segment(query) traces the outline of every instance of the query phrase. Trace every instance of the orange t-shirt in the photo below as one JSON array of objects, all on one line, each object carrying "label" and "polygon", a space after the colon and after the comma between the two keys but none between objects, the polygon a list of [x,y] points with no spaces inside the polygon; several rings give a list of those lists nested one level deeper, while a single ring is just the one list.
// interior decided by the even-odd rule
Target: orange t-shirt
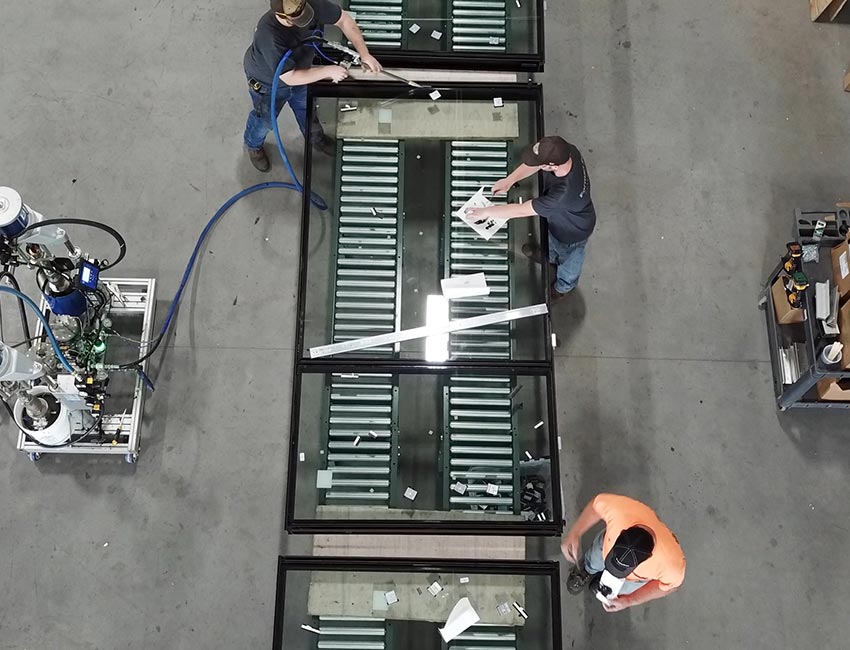
[{"label": "orange t-shirt", "polygon": [[624,496],[603,493],[596,496],[592,503],[593,510],[605,521],[606,527],[603,542],[603,557],[607,556],[621,532],[633,526],[642,526],[651,531],[655,540],[654,549],[650,558],[638,565],[626,579],[632,581],[647,580],[656,580],[660,583],[659,588],[665,592],[674,589],[683,583],[686,564],[684,554],[675,536],[658,518],[655,512],[643,503]]}]

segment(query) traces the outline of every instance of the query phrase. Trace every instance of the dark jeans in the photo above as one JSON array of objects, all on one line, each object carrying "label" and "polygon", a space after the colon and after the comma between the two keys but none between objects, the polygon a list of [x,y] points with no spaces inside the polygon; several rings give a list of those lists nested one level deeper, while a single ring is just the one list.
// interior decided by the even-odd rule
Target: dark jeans
[{"label": "dark jeans", "polygon": [[[270,110],[271,86],[262,85],[258,92],[249,86],[249,91],[254,107],[248,117],[243,138],[246,146],[250,149],[257,149],[261,148],[267,135],[272,129],[272,120]],[[275,103],[276,114],[273,119],[277,118],[284,104],[288,103],[294,114],[300,130],[306,137],[307,125],[307,86],[288,86],[280,82]],[[324,132],[314,112],[311,128],[311,139],[314,143],[323,138]]]}]

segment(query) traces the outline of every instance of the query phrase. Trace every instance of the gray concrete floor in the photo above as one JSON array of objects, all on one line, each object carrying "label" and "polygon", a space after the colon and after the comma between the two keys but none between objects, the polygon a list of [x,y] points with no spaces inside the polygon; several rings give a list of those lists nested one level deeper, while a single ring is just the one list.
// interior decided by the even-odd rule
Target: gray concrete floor
[{"label": "gray concrete floor", "polygon": [[[848,197],[850,99],[839,86],[850,49],[847,26],[810,24],[805,0],[550,2],[545,87],[548,129],[572,139],[587,156],[600,223],[592,242],[580,293],[557,311],[560,428],[569,461],[564,469],[569,518],[598,490],[620,491],[651,503],[681,538],[689,563],[686,586],[670,598],[617,615],[605,615],[589,599],[566,600],[565,648],[841,648],[850,632],[846,611],[850,570],[842,559],[850,542],[850,504],[843,494],[850,470],[847,414],[778,414],[773,406],[762,314],[755,307],[761,278],[782,252],[794,207],[820,207]],[[159,374],[159,389],[149,404],[143,456],[135,468],[114,460],[47,458],[35,467],[15,452],[7,423],[0,502],[0,649],[270,648],[276,555],[305,549],[304,540],[287,539],[281,528],[293,331],[298,197],[276,191],[250,197],[234,208],[215,233]],[[157,277],[163,299],[173,292],[195,237],[213,210],[236,190],[261,179],[241,155],[241,132],[248,107],[240,61],[264,2],[186,3],[140,0],[129,3],[42,1],[4,4],[0,65],[0,183],[15,187],[40,212],[104,220],[120,228],[131,246],[120,274]],[[288,135],[291,151],[299,152],[300,138]]]}]

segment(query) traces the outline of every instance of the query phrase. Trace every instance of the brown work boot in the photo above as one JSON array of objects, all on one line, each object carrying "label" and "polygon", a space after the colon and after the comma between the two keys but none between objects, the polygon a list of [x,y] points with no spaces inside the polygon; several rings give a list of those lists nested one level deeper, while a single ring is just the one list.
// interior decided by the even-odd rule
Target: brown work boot
[{"label": "brown work boot", "polygon": [[268,172],[270,169],[270,162],[262,146],[258,149],[254,149],[246,148],[250,160],[253,166],[260,172]]},{"label": "brown work boot", "polygon": [[593,575],[587,572],[583,566],[574,566],[570,571],[567,581],[567,589],[570,594],[576,595],[582,592],[585,586],[590,582]]},{"label": "brown work boot", "polygon": [[555,289],[554,285],[550,286],[549,299],[550,304],[553,304],[557,302],[561,301],[567,297],[568,293],[561,293]]},{"label": "brown work boot", "polygon": [[526,257],[539,264],[544,264],[544,257],[541,249],[538,245],[534,244],[523,244],[521,248],[522,252]]}]

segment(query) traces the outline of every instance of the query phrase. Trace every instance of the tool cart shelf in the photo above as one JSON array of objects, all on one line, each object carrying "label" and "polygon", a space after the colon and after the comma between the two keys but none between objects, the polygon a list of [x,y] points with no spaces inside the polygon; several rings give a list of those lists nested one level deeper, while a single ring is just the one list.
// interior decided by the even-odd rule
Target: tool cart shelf
[{"label": "tool cart shelf", "polygon": [[[802,245],[817,244],[819,253],[817,262],[803,262],[803,272],[808,276],[810,285],[804,294],[804,307],[805,319],[800,322],[781,324],[777,321],[776,298],[772,290],[773,283],[785,273],[781,261],[767,277],[760,303],[765,312],[775,397],[780,410],[803,408],[831,408],[850,409],[850,397],[845,401],[820,399],[817,384],[824,379],[850,380],[850,368],[842,368],[841,363],[829,364],[822,359],[821,352],[825,346],[837,340],[836,336],[826,336],[815,316],[815,283],[829,281],[834,288],[830,249],[844,241],[850,227],[850,218],[846,209],[832,211],[808,212],[797,209],[795,213],[796,241]],[[791,350],[799,373],[791,383],[783,371],[783,350]],[[822,238],[818,241],[813,240],[814,222],[824,216],[832,216]]]}]

